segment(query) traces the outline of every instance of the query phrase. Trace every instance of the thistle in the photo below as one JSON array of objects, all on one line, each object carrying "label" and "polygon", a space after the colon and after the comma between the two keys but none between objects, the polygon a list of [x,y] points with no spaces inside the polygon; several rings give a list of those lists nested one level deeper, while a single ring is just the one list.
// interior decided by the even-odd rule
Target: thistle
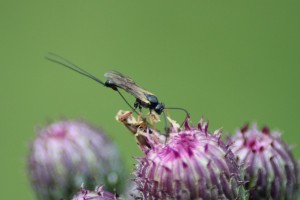
[{"label": "thistle", "polygon": [[83,182],[89,190],[97,185],[102,184],[110,191],[115,191],[122,192],[124,179],[123,172],[124,168],[118,151],[114,145],[108,140],[101,130],[96,129],[85,123],[80,121],[62,121],[52,124],[42,129],[37,131],[37,135],[31,146],[28,158],[28,170],[31,183],[38,199],[49,200],[56,199],[70,199],[75,192],[76,192]]},{"label": "thistle", "polygon": [[298,176],[298,166],[288,146],[282,141],[279,132],[270,132],[269,128],[265,127],[260,130],[257,129],[255,124],[250,130],[246,124],[244,127],[237,131],[237,133],[228,140],[229,144],[239,163],[244,165],[246,170],[245,174],[245,178],[248,182],[246,186],[250,193],[250,199],[274,199],[279,200],[284,199],[288,200],[297,198],[297,193],[299,181]]},{"label": "thistle", "polygon": [[117,198],[116,195],[113,194],[109,192],[103,190],[103,186],[97,186],[94,191],[87,190],[83,188],[83,185],[80,190],[72,199],[73,200],[121,200],[121,198]]},{"label": "thistle", "polygon": [[204,123],[202,118],[198,124],[198,128],[188,125],[188,118],[185,123],[185,128],[181,130],[176,122],[171,121],[170,133],[168,139],[163,141],[160,133],[154,130],[148,129],[145,131],[138,131],[137,135],[144,135],[147,140],[147,145],[139,144],[145,156],[141,158],[137,158],[138,163],[134,172],[134,179],[136,186],[136,192],[133,194],[134,198],[143,199],[180,199],[184,200],[189,199],[243,199],[246,197],[243,187],[244,182],[240,177],[240,170],[232,153],[221,140],[221,136],[218,129],[213,135],[208,132],[208,123]]}]

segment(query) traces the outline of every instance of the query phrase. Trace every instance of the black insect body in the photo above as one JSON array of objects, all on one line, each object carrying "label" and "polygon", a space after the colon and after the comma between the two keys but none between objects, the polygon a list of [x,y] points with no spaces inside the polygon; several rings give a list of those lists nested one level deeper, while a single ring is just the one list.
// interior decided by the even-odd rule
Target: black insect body
[{"label": "black insect body", "polygon": [[[144,89],[139,86],[129,77],[119,72],[115,71],[107,71],[104,75],[107,79],[106,83],[102,81],[96,77],[64,58],[58,55],[51,53],[49,55],[55,58],[47,57],[46,59],[64,66],[85,76],[92,79],[97,82],[118,92],[125,101],[134,111],[138,108],[141,110],[143,108],[147,108],[151,111],[153,110],[160,115],[164,111],[165,107],[163,103],[159,102],[156,96],[150,92]],[[137,97],[133,107],[131,106],[117,88],[121,88],[135,97]]]},{"label": "black insect body", "polygon": [[[64,58],[58,55],[51,53],[48,54],[52,57],[46,57],[46,59],[61,65],[72,70],[89,78],[97,82],[118,92],[123,99],[134,112],[136,112],[136,109],[148,108],[150,110],[150,114],[153,110],[159,115],[163,113],[166,122],[166,117],[163,109],[175,109],[184,111],[188,118],[189,114],[186,110],[182,108],[178,108],[170,107],[166,108],[164,104],[158,100],[158,99],[155,95],[139,86],[129,77],[119,72],[115,71],[107,71],[104,75],[107,79],[106,83],[102,81],[96,77]],[[135,97],[136,99],[133,108],[118,89],[119,87]]]},{"label": "black insect body", "polygon": [[150,113],[152,109],[153,110],[158,114],[160,115],[163,111],[165,108],[165,107],[164,103],[158,101],[157,97],[153,95],[145,94],[147,100],[149,101],[150,105],[146,104],[142,101],[140,99],[136,99],[136,103],[135,101],[134,106],[135,108],[139,107],[141,110],[141,107],[148,108],[150,109]]},{"label": "black insect body", "polygon": [[120,88],[131,94],[135,97],[136,97],[136,101],[134,104],[134,109],[139,108],[139,109],[144,108],[149,108],[151,114],[152,109],[153,110],[160,115],[163,111],[165,107],[163,103],[160,103],[155,95],[137,85],[131,78],[119,72],[115,71],[110,71],[104,74],[104,76],[108,79],[105,83],[106,86],[115,89]]}]

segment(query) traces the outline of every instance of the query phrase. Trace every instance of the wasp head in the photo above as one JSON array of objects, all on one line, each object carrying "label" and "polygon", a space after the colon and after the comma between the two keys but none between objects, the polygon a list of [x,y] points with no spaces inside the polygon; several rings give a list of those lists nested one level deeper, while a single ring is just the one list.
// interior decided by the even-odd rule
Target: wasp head
[{"label": "wasp head", "polygon": [[162,103],[158,103],[155,107],[154,109],[156,113],[160,115],[163,111],[165,107],[166,106]]}]

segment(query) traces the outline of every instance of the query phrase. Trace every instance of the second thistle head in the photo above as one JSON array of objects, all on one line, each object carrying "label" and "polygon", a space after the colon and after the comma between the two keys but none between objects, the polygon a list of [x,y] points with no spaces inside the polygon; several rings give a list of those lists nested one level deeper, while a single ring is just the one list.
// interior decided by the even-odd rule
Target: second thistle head
[{"label": "second thistle head", "polygon": [[31,145],[30,152],[28,159],[28,170],[30,179],[34,190],[38,199],[48,200],[55,199],[69,199],[78,189],[83,182],[88,189],[94,188],[97,185],[101,184],[105,185],[108,190],[114,192],[114,191],[121,192],[124,185],[124,177],[123,173],[124,168],[118,150],[104,134],[101,130],[94,128],[86,123],[81,121],[64,120],[51,124],[37,131],[37,135]]},{"label": "second thistle head", "polygon": [[279,133],[275,131],[271,132],[268,127],[264,127],[260,130],[254,124],[252,128],[250,128],[246,124],[244,127],[238,130],[236,134],[229,139],[228,142],[239,163],[244,165],[245,169],[245,179],[248,181],[246,187],[250,192],[250,199],[273,199],[284,200],[296,199],[299,182],[298,171],[298,166],[290,150],[289,146],[282,141]]}]

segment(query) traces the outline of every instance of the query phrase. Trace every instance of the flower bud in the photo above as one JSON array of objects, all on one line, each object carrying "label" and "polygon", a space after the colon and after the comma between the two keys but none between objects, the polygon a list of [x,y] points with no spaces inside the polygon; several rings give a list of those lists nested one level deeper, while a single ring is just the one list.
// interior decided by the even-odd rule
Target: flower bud
[{"label": "flower bud", "polygon": [[242,129],[238,130],[236,134],[229,139],[228,143],[240,164],[243,164],[246,170],[245,175],[245,180],[248,180],[245,186],[250,191],[250,199],[270,199],[283,200],[296,199],[299,181],[298,176],[298,166],[288,146],[282,141],[279,132],[270,132],[269,128],[265,127],[260,130],[257,129],[255,124],[250,130],[246,124]]},{"label": "flower bud", "polygon": [[38,199],[46,200],[59,199],[70,199],[75,192],[79,189],[83,182],[89,190],[97,185],[102,184],[110,191],[115,191],[122,192],[124,179],[124,168],[118,151],[115,146],[111,143],[101,130],[96,129],[85,123],[80,121],[62,121],[52,124],[42,129],[37,131],[37,135],[35,139],[31,144],[30,153],[28,157],[28,170],[31,183]]},{"label": "flower bud", "polygon": [[208,131],[208,123],[203,123],[201,118],[197,128],[190,126],[186,120],[185,124],[185,128],[181,131],[175,122],[171,121],[172,125],[170,134],[166,141],[161,140],[161,134],[154,130],[147,129],[147,132],[142,133],[147,139],[147,145],[140,145],[145,156],[141,158],[137,158],[138,163],[134,172],[138,193],[133,194],[135,198],[148,199],[243,199],[246,197],[243,187],[244,182],[240,178],[240,172],[233,153],[225,145],[221,140],[218,129],[212,136]]},{"label": "flower bud", "polygon": [[109,192],[105,191],[104,191],[102,186],[97,186],[95,190],[93,191],[86,190],[82,187],[78,193],[71,199],[74,200],[121,200],[121,198],[117,198],[116,195],[113,194]]}]

